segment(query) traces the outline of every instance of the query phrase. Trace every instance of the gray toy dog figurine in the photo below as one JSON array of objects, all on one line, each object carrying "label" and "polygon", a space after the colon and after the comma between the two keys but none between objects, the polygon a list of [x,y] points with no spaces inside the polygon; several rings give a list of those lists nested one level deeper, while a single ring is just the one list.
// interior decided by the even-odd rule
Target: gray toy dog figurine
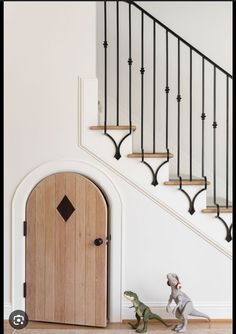
[{"label": "gray toy dog figurine", "polygon": [[188,319],[188,316],[195,316],[200,317],[207,318],[210,323],[210,319],[209,316],[205,314],[200,312],[195,309],[191,300],[186,294],[181,291],[181,284],[178,277],[175,273],[170,273],[166,275],[168,280],[167,283],[171,288],[171,293],[166,307],[166,311],[170,313],[171,311],[170,305],[173,299],[175,301],[176,305],[172,312],[176,317],[178,319],[181,321],[181,324],[177,325],[172,329],[178,333],[182,333],[186,331]]}]

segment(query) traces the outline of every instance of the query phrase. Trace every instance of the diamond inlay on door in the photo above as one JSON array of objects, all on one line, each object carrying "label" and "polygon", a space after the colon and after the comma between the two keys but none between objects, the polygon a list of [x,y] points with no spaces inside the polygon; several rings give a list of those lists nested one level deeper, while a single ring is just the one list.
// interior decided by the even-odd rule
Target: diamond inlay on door
[{"label": "diamond inlay on door", "polygon": [[70,201],[66,195],[65,195],[60,203],[57,208],[58,211],[65,221],[66,222],[70,217],[75,210],[75,209]]}]

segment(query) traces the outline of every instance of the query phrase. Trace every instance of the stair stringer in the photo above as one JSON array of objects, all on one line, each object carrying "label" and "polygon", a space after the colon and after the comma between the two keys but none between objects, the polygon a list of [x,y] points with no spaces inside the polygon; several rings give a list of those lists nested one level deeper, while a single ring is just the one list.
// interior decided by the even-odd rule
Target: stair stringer
[{"label": "stair stringer", "polygon": [[[198,197],[195,204],[196,213],[192,216],[188,213],[188,201],[184,194],[175,187],[164,186],[163,182],[169,180],[169,167],[167,162],[159,172],[158,180],[160,184],[156,187],[151,185],[151,174],[147,167],[139,160],[127,158],[127,154],[132,152],[132,135],[130,135],[122,145],[121,150],[122,158],[117,161],[114,157],[114,145],[108,137],[104,135],[102,131],[91,131],[90,127],[98,124],[99,113],[98,108],[98,98],[97,79],[87,79],[79,78],[79,107],[78,124],[79,128],[78,143],[79,147],[85,151],[100,163],[124,180],[142,194],[154,202],[171,215],[180,223],[184,224],[188,228],[196,234],[214,247],[228,258],[232,259],[232,244],[224,240],[226,234],[224,226],[219,220],[215,218],[216,214],[205,214],[200,211],[206,207],[206,191],[203,191]],[[202,188],[198,186],[187,186],[187,190],[192,198],[197,191]],[[112,131],[112,134],[116,140],[124,136],[124,131]],[[224,218],[227,223],[231,223],[232,218],[231,214],[224,214]],[[158,164],[152,159],[148,159],[149,164],[155,162],[157,168],[165,159],[158,159]]]}]

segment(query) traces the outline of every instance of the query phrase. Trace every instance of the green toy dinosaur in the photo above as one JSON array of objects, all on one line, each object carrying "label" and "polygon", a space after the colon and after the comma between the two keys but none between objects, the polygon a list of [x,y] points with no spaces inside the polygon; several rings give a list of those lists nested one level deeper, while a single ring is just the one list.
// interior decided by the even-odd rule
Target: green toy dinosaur
[{"label": "green toy dinosaur", "polygon": [[[137,333],[143,333],[147,332],[147,328],[148,320],[155,319],[156,319],[163,323],[166,327],[170,327],[171,325],[166,324],[164,320],[162,318],[155,314],[151,312],[150,308],[146,305],[139,301],[137,294],[131,291],[126,291],[125,290],[124,295],[128,300],[132,302],[133,306],[130,308],[134,307],[135,309],[135,314],[137,321],[135,324],[129,323],[134,330],[135,328]],[[138,329],[138,327],[140,323],[141,318],[143,318],[144,324],[143,328],[142,329]]]}]

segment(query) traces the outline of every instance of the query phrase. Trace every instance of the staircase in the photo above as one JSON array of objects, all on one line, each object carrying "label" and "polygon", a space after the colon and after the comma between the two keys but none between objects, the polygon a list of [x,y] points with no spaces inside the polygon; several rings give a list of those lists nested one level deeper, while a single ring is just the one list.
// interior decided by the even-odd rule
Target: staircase
[{"label": "staircase", "polygon": [[[103,63],[99,64],[99,90],[96,82],[88,80],[81,83],[84,96],[83,103],[81,138],[82,145],[140,191],[177,216],[198,234],[229,252],[232,238],[232,151],[232,107],[231,103],[232,91],[232,75],[133,1],[103,1],[102,7],[103,27],[100,56],[103,52]],[[94,91],[96,100],[85,98],[88,91]],[[94,114],[84,112],[89,109],[97,110]],[[127,54],[125,61],[123,55]]]}]

